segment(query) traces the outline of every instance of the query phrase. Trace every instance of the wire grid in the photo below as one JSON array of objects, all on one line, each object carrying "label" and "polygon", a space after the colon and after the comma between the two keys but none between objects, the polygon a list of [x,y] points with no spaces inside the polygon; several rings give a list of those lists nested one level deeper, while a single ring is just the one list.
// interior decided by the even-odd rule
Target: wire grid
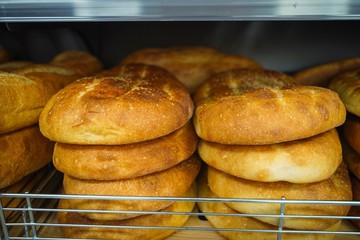
[{"label": "wire grid", "polygon": [[[283,221],[287,218],[320,218],[353,219],[360,220],[360,216],[352,216],[292,215],[286,215],[284,207],[288,204],[326,204],[360,206],[360,201],[320,201],[298,200],[288,200],[284,198],[278,200],[270,199],[242,199],[220,198],[199,198],[177,197],[145,197],[123,196],[101,196],[54,194],[36,194],[26,193],[22,194],[2,193],[0,196],[0,217],[2,225],[2,239],[70,239],[68,238],[60,238],[44,237],[38,234],[44,228],[76,227],[79,228],[90,228],[137,229],[147,229],[170,230],[181,231],[179,230],[194,231],[222,231],[245,232],[277,233],[277,240],[281,240],[284,233],[311,234],[326,234],[355,235],[360,236],[360,232],[356,231],[319,231],[283,229]],[[125,226],[80,224],[60,224],[56,222],[48,222],[47,217],[41,218],[43,214],[49,215],[64,211],[69,212],[87,213],[91,212],[96,213],[111,213],[154,214],[156,215],[163,214],[186,215],[198,217],[211,216],[227,216],[250,217],[269,217],[278,219],[278,230],[253,229],[216,228],[210,227],[197,227],[145,226]],[[56,204],[61,199],[81,199],[104,200],[119,200],[136,201],[140,200],[163,201],[209,202],[219,202],[226,203],[230,202],[241,203],[251,203],[280,204],[280,214],[243,214],[241,213],[235,214],[191,212],[164,212],[142,211],[126,211],[102,210],[57,209]],[[23,199],[23,206],[13,207],[4,207],[1,203],[4,198]],[[5,216],[5,212],[17,213],[17,220],[8,220]],[[50,207],[37,207],[37,202],[44,199],[46,203],[51,203]],[[17,231],[15,236],[10,234],[11,230],[15,228],[22,229],[22,231]]]}]

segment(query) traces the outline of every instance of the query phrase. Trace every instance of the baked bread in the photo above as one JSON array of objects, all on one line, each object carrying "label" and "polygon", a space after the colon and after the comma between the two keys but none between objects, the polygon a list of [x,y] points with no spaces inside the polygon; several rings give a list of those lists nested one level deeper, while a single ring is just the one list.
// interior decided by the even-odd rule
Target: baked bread
[{"label": "baked bread", "polygon": [[261,66],[253,60],[247,57],[236,55],[225,54],[214,49],[206,47],[190,46],[186,46],[182,47],[154,48],[142,49],[127,56],[122,62],[122,64],[127,63],[141,63],[159,66],[166,69],[175,75],[179,80],[185,84],[191,93],[204,81],[213,74],[237,68],[261,68]]},{"label": "baked bread", "polygon": [[267,145],[230,145],[222,144],[201,140],[199,144],[198,151],[201,158],[209,165],[219,170],[235,176],[249,180],[264,182],[286,181],[293,183],[309,183],[321,181],[329,178],[336,170],[342,161],[342,150],[340,140],[336,130],[332,129],[324,133],[308,138],[289,142]]},{"label": "baked bread", "polygon": [[[351,174],[351,179],[353,195],[353,200],[356,201],[360,201],[360,181],[356,176],[352,175]],[[358,206],[352,205],[349,212],[349,216],[355,216],[360,217],[360,206]],[[352,224],[358,228],[360,229],[360,220],[358,219],[351,219]]]},{"label": "baked bread", "polygon": [[359,89],[360,83],[360,65],[358,69],[354,70],[345,72],[335,77],[329,84],[329,88],[338,93],[341,99],[344,103],[347,110],[348,111],[360,117],[360,107],[359,103],[360,99],[360,93]]},{"label": "baked bread", "polygon": [[198,139],[191,123],[189,121],[185,126],[170,134],[156,139],[138,143],[121,145],[76,145],[72,144],[56,143],[54,151],[53,160],[54,166],[60,171],[76,178],[98,180],[114,180],[137,177],[170,168],[182,161],[187,159],[197,150]]},{"label": "baked bread", "polygon": [[[340,200],[348,201],[352,199],[351,185],[347,169],[345,164],[341,164],[336,172],[328,179],[320,182],[305,184],[297,184],[285,182],[277,182],[267,183],[247,180],[235,177],[222,172],[211,167],[208,168],[208,182],[211,190],[220,197],[228,198],[277,199],[284,197],[289,200]],[[285,214],[290,215],[325,216],[347,216],[350,206],[346,205],[316,204],[287,204],[285,207]],[[340,221],[338,219],[328,218],[294,218],[284,218],[283,226],[288,228],[312,230],[326,229]],[[236,202],[226,202],[226,204],[235,210],[244,213],[255,214],[280,214],[280,204]],[[279,221],[273,218],[257,216],[256,218],[261,221],[277,226]]]},{"label": "baked bread", "polygon": [[22,178],[46,165],[47,163],[51,162],[54,144],[44,137],[41,134],[37,125],[33,125],[16,131],[0,135],[0,184],[0,188],[6,187],[22,179]]},{"label": "baked bread", "polygon": [[34,81],[26,77],[17,74],[2,72],[0,72],[0,133],[4,133],[13,131],[24,127],[33,125],[37,123],[42,109],[46,102],[46,99],[43,94],[43,89]]},{"label": "baked bread", "polygon": [[112,77],[92,77],[80,79],[69,85],[52,97],[46,105],[40,117],[40,129],[45,136],[54,141],[65,143],[94,145],[98,144],[105,145],[112,145],[133,143],[157,138],[168,134],[182,127],[193,115],[193,103],[187,90],[180,82],[169,73],[161,68],[139,64],[123,65],[119,70],[119,75]]},{"label": "baked bread", "polygon": [[[62,232],[66,238],[106,239],[112,239],[116,240],[120,239],[135,240],[154,240],[163,239],[175,232],[175,230],[148,229],[140,228],[126,228],[125,226],[134,227],[132,226],[167,227],[182,227],[190,216],[187,214],[155,214],[143,215],[129,219],[113,221],[105,221],[93,220],[86,218],[75,212],[65,212],[58,212],[58,222],[61,224],[85,224],[90,226],[86,227],[61,227]],[[159,211],[161,212],[176,212],[187,213],[191,212],[196,204],[193,202],[188,202],[178,201]],[[196,197],[196,189],[194,185],[182,196],[187,197]],[[71,207],[69,201],[62,199],[59,204],[59,208],[68,209]],[[91,225],[113,225],[115,228],[97,228]]]},{"label": "baked bread", "polygon": [[354,150],[359,154],[360,154],[360,118],[356,116],[351,114],[347,114],[347,118],[344,124],[343,125],[343,135],[347,142],[352,148]]},{"label": "baked bread", "polygon": [[[219,231],[219,233],[227,239],[232,240],[255,240],[253,239],[262,240],[272,240],[277,239],[277,233],[266,232],[267,230],[271,231],[278,230],[278,227],[262,222],[252,217],[236,216],[219,216],[209,215],[212,213],[233,215],[241,213],[234,210],[222,202],[204,202],[200,201],[197,204],[208,220],[215,228],[245,230],[256,230],[260,229],[265,232],[237,231]],[[281,239],[286,240],[332,240],[335,234],[309,234],[287,233],[282,233]],[[218,198],[218,196],[211,191],[207,184],[206,177],[203,177],[199,184],[199,197],[206,198]],[[339,227],[341,223],[341,220],[338,222],[323,231],[336,231]],[[284,228],[283,230],[290,231],[295,229]],[[206,215],[206,213],[210,214]]]},{"label": "baked bread", "polygon": [[47,100],[61,89],[72,82],[81,77],[80,75],[72,70],[66,68],[55,66],[48,64],[33,64],[13,71],[13,73],[17,74],[22,75],[38,83],[41,88],[43,89],[43,93],[42,93],[46,100]]},{"label": "baked bread", "polygon": [[327,87],[332,78],[341,73],[347,71],[355,69],[360,68],[360,57],[353,57],[329,62],[310,67],[306,69],[302,70],[298,72],[293,75],[297,82],[302,85],[311,85],[318,86]]},{"label": "baked bread", "polygon": [[194,123],[196,131],[199,137],[207,141],[229,144],[251,145],[280,143],[310,137],[329,130],[342,124],[345,120],[346,112],[345,107],[336,93],[328,89],[317,87],[294,85],[291,77],[279,72],[264,70],[247,70],[235,70],[222,73],[213,76],[198,88],[194,97],[196,108],[194,114]]},{"label": "baked bread", "polygon": [[101,71],[102,69],[102,63],[93,55],[89,53],[84,51],[72,50],[67,50],[69,51],[64,51],[55,56],[50,62],[51,64],[71,69],[76,72],[82,76],[90,76],[95,74]]},{"label": "baked bread", "polygon": [[0,71],[8,72],[12,72],[19,69],[20,69],[31,65],[35,63],[33,63],[29,61],[9,61],[11,62],[7,62],[0,64]]},{"label": "baked bread", "polygon": [[360,178],[360,155],[355,151],[353,149],[348,143],[346,140],[343,140],[342,142],[343,156],[344,161],[347,165],[348,168],[351,173],[355,175],[359,180]]},{"label": "baked bread", "polygon": [[[140,177],[111,181],[82,180],[71,177],[65,174],[63,183],[64,187],[64,192],[67,194],[105,195],[124,196],[179,196],[185,193],[194,181],[200,169],[201,162],[195,154],[191,158],[178,164],[172,168]],[[117,210],[152,211],[157,211],[170,205],[172,202],[168,201],[144,200],[145,201],[131,200],[97,200],[75,199],[70,201],[72,209],[94,209]],[[119,213],[120,214],[94,213],[79,213],[88,218],[98,220],[118,220],[136,216],[135,214]]]}]

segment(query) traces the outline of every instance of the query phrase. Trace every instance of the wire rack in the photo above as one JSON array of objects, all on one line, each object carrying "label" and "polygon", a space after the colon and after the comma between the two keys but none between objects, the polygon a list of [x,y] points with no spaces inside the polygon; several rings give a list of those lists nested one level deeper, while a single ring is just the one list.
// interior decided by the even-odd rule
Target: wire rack
[{"label": "wire rack", "polygon": [[[62,174],[50,167],[48,167],[23,180],[24,184],[20,187],[15,186],[15,189],[5,189],[0,195],[0,213],[1,227],[0,240],[11,239],[70,239],[64,238],[60,229],[68,227],[87,228],[92,228],[135,229],[144,229],[173,230],[177,232],[175,236],[169,237],[173,239],[224,239],[216,232],[220,231],[243,232],[252,232],[275,233],[277,240],[283,239],[283,234],[287,233],[306,234],[335,234],[335,239],[343,240],[350,239],[360,239],[360,234],[359,230],[351,225],[348,220],[355,219],[360,221],[360,216],[329,216],[287,215],[284,209],[287,204],[323,204],[360,206],[360,201],[317,201],[277,199],[246,199],[212,198],[168,197],[144,197],[122,196],[103,196],[73,195],[59,194],[59,189],[61,189],[62,178]],[[167,212],[135,211],[90,210],[58,209],[57,204],[60,199],[81,199],[104,200],[119,200],[136,201],[140,200],[163,201],[210,202],[238,202],[270,204],[280,204],[280,212],[277,214],[244,214],[240,213],[234,214],[217,213],[213,212],[202,213],[196,209],[192,212]],[[115,213],[127,213],[143,215],[148,214],[164,214],[187,215],[190,217],[188,221],[183,227],[161,226],[119,226],[100,224],[95,225],[91,224],[59,224],[56,218],[56,214],[63,211],[70,212]],[[215,228],[206,220],[206,216],[227,216],[250,217],[263,217],[276,218],[278,222],[278,228],[273,230],[260,229]],[[282,222],[287,218],[334,218],[343,220],[342,226],[336,231],[324,231],[292,230],[284,228]],[[25,191],[25,193],[12,193],[15,191]]]}]

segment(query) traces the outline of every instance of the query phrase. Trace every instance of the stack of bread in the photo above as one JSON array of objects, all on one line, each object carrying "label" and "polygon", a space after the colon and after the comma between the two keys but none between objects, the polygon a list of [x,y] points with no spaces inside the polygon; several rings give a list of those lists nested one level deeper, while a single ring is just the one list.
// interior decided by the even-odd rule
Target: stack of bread
[{"label": "stack of bread", "polygon": [[150,48],[142,49],[131,54],[122,61],[123,64],[132,63],[140,63],[149,64],[161,67],[172,73],[180,81],[187,87],[190,93],[194,93],[195,89],[204,81],[213,74],[228,70],[240,68],[261,68],[261,66],[253,60],[245,56],[226,54],[208,47],[192,46],[177,46],[179,47],[157,48]]},{"label": "stack of bread", "polygon": [[[291,77],[283,73],[266,70],[243,69],[224,72],[212,76],[197,89],[194,98],[195,105],[194,124],[197,134],[201,138],[198,150],[200,156],[208,165],[205,179],[200,187],[200,196],[207,197],[266,199],[276,199],[325,200],[351,200],[352,196],[350,181],[346,167],[342,162],[342,151],[336,128],[344,122],[346,113],[343,103],[335,92],[321,87],[297,86]],[[225,204],[201,202],[199,206],[202,211],[219,211],[238,212],[248,214],[280,214],[280,204],[237,202],[226,201]],[[228,227],[232,228],[277,229],[279,218],[258,216],[242,218],[233,217],[226,220],[222,217],[209,216],[209,221],[216,227],[224,228]],[[312,204],[285,204],[285,215],[313,215],[345,216],[348,212],[350,206]],[[284,217],[283,228],[307,230],[336,230],[340,223],[340,219],[325,218]],[[270,239],[274,237],[266,233],[246,233],[220,232],[229,239]],[[288,234],[282,239],[293,239],[295,234]],[[332,235],[322,235],[320,239],[332,239]],[[310,239],[315,239],[314,235],[308,235]]]},{"label": "stack of bread", "polygon": [[[342,73],[333,78],[330,83],[329,88],[337,92],[344,103],[347,111],[348,111],[347,118],[343,127],[343,152],[344,160],[347,164],[348,168],[351,173],[351,178],[353,193],[353,200],[360,201],[360,107],[360,95],[358,91],[358,87],[360,83],[360,69],[356,69],[354,70],[350,70]],[[349,215],[360,216],[360,206],[352,206]],[[360,220],[352,220],[352,221],[356,227],[360,228]]]},{"label": "stack of bread", "polygon": [[[53,143],[41,135],[38,125],[39,116],[42,109],[51,96],[66,85],[84,75],[82,75],[66,65],[59,66],[54,62],[47,64],[29,64],[25,65],[14,64],[13,67],[9,67],[11,62],[5,62],[0,66],[0,106],[0,140],[1,144],[0,163],[0,189],[8,186],[18,181],[25,176],[39,169],[51,161],[53,147]],[[101,66],[100,62],[94,57],[88,53],[76,52],[77,53],[86,55],[98,65],[97,69],[100,70]],[[67,56],[68,52],[64,52],[53,58],[55,59],[61,56]],[[73,61],[71,56],[63,62],[69,62]]]},{"label": "stack of bread", "polygon": [[[158,67],[139,64],[130,64],[117,67],[92,77],[81,79],[69,85],[54,95],[46,105],[40,116],[40,127],[43,135],[56,142],[53,159],[54,166],[64,174],[63,186],[65,194],[107,195],[116,196],[195,196],[194,182],[201,165],[200,159],[195,155],[198,139],[190,121],[193,113],[193,103],[185,86],[167,71]],[[187,221],[188,215],[144,215],[138,212],[127,213],[126,211],[170,211],[191,212],[195,203],[151,200],[104,200],[70,199],[61,201],[58,207],[83,210],[115,210],[119,212],[62,212],[57,215],[59,223],[102,224],[120,226],[134,225],[143,226],[181,226]],[[65,237],[120,239],[162,239],[175,231],[170,231],[116,228],[112,229],[62,227]]]}]

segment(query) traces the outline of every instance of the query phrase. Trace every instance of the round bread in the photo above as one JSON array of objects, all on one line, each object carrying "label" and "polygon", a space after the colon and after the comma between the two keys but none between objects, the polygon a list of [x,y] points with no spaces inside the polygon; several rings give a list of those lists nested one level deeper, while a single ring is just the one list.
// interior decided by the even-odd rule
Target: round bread
[{"label": "round bread", "polygon": [[[194,181],[200,169],[201,162],[195,154],[191,158],[178,164],[172,168],[140,177],[111,181],[82,180],[71,177],[65,174],[64,177],[64,190],[66,194],[106,195],[123,196],[179,196],[185,193]],[[146,200],[142,201],[126,200],[121,201],[119,200],[97,200],[75,199],[70,201],[73,209],[95,209],[116,210],[157,211],[170,205],[172,202],[166,201]],[[128,214],[84,213],[80,214],[91,219],[100,220],[118,220],[137,216],[133,214]]]},{"label": "round bread", "polygon": [[50,99],[44,108],[40,117],[40,129],[45,136],[57,142],[76,144],[89,144],[114,145],[138,142],[157,138],[168,134],[182,127],[192,117],[193,109],[193,104],[187,89],[169,73],[161,68],[138,64],[121,66],[119,73],[116,77],[93,77],[81,79],[67,86]]},{"label": "round bread", "polygon": [[102,70],[102,64],[96,57],[91,54],[87,52],[74,50],[69,50],[60,53],[53,58],[50,63],[59,66],[71,69],[75,71],[82,76],[88,76],[93,75],[97,73]]},{"label": "round bread", "polygon": [[347,110],[348,111],[358,116],[360,116],[360,93],[359,89],[360,85],[360,69],[355,69],[357,70],[348,71],[341,74],[337,76],[330,82],[329,87],[329,88],[338,93],[341,99],[344,103]]},{"label": "round bread", "polygon": [[0,72],[0,133],[10,132],[25,127],[33,125],[37,123],[42,109],[46,102],[46,100],[44,96],[42,87],[34,81],[26,77],[15,74],[3,72]]},{"label": "round bread", "polygon": [[[132,226],[166,227],[182,227],[190,216],[187,214],[157,214],[143,215],[129,219],[113,221],[105,221],[93,220],[86,218],[75,212],[66,212],[64,209],[64,212],[58,212],[58,222],[61,224],[83,224],[90,225],[89,227],[61,227],[62,232],[66,238],[107,239],[112,239],[116,240],[120,239],[135,240],[144,240],[148,239],[154,240],[163,239],[175,232],[175,230],[170,230],[135,228],[131,229]],[[179,201],[174,203],[159,212],[176,212],[187,213],[191,212],[196,204],[193,202],[187,202]],[[191,197],[195,197],[196,193],[195,187],[193,186],[182,196]],[[59,204],[59,208],[63,208],[69,209],[71,206],[68,200],[62,199]],[[114,227],[119,226],[128,226],[131,228],[97,228],[91,225],[113,225]]]},{"label": "round bread", "polygon": [[222,144],[201,140],[199,144],[198,151],[201,158],[209,165],[219,170],[237,177],[255,181],[266,182],[285,181],[295,183],[309,183],[321,181],[329,178],[336,170],[342,161],[342,150],[340,141],[336,130],[332,129],[324,133],[308,138],[295,141],[269,145],[230,145]]},{"label": "round bread", "polygon": [[351,146],[349,146],[348,142],[343,140],[342,142],[343,156],[344,161],[347,165],[348,168],[351,173],[355,175],[359,180],[360,178],[360,156],[357,152],[353,150]]},{"label": "round bread", "polygon": [[354,115],[350,114],[348,114],[345,122],[342,129],[343,129],[343,135],[347,142],[352,148],[354,150],[359,154],[360,154],[360,118]]},{"label": "round bread", "polygon": [[[353,200],[356,201],[360,201],[360,183],[359,179],[352,175],[351,174],[351,179],[353,195]],[[360,206],[358,206],[352,205],[349,212],[349,216],[354,216],[359,217],[360,215]],[[351,219],[350,221],[358,228],[360,229],[360,219]]]},{"label": "round bread", "polygon": [[[206,213],[229,214],[239,214],[239,212],[235,211],[224,203],[222,202],[200,202],[197,203],[200,209],[206,216],[210,223],[216,228],[245,230],[256,230],[260,229],[265,232],[254,232],[246,231],[242,232],[232,231],[219,231],[219,233],[227,239],[232,240],[255,240],[253,239],[262,240],[272,240],[277,239],[277,233],[266,232],[266,230],[272,231],[274,230],[278,230],[278,227],[262,222],[252,217],[234,216],[222,216],[206,215]],[[286,240],[332,240],[335,234],[309,234],[287,233],[282,233],[281,239]],[[218,198],[218,196],[211,191],[207,184],[206,177],[203,177],[199,185],[199,197],[208,198]],[[341,223],[341,220],[324,230],[327,231],[336,231],[339,227]],[[290,231],[293,229],[285,228],[284,230]]]},{"label": "round bread", "polygon": [[22,75],[36,82],[40,85],[44,93],[42,93],[46,100],[50,99],[52,96],[65,86],[79,78],[80,78],[80,75],[73,71],[62,67],[54,66],[47,64],[35,64],[28,66],[12,71],[16,74]]},{"label": "round bread", "polygon": [[332,78],[341,73],[347,71],[355,69],[360,68],[360,57],[352,57],[354,58],[349,58],[330,62],[314,66],[311,67],[298,72],[293,75],[297,82],[302,85],[311,85],[318,86],[327,87]]},{"label": "round bread", "polygon": [[[351,185],[347,169],[345,164],[341,164],[336,172],[327,180],[315,183],[303,184],[297,184],[285,182],[279,182],[267,183],[247,180],[235,177],[222,172],[211,167],[208,168],[208,180],[211,191],[220,197],[229,198],[272,199],[280,199],[284,197],[289,200],[342,200],[347,201],[352,199]],[[323,216],[347,216],[350,206],[346,205],[316,204],[286,204],[285,209],[285,214],[290,215]],[[316,230],[328,228],[338,222],[338,219],[328,218],[292,218],[284,218],[283,227],[298,229],[307,229]],[[280,214],[280,204],[236,202],[226,202],[228,206],[239,212],[253,214]],[[256,218],[261,221],[277,226],[279,220],[268,217],[257,217]]]},{"label": "round bread", "polygon": [[22,178],[44,166],[51,161],[54,144],[46,138],[42,136],[37,125],[33,125],[16,131],[0,135],[0,189],[8,186],[22,179]]},{"label": "round bread", "polygon": [[325,88],[306,86],[294,86],[291,77],[280,72],[246,69],[248,70],[234,70],[215,75],[199,87],[194,97],[196,108],[194,114],[194,123],[196,131],[199,137],[207,141],[228,144],[254,145],[261,144],[270,144],[296,140],[313,136],[329,130],[342,124],[345,120],[346,110],[337,93]]},{"label": "round bread", "polygon": [[25,67],[32,65],[34,63],[27,61],[9,61],[11,62],[7,62],[0,64],[0,71],[8,72],[12,72]]},{"label": "round bread", "polygon": [[175,75],[179,80],[185,84],[191,93],[204,81],[213,74],[232,69],[241,68],[261,68],[261,66],[253,60],[247,57],[236,55],[225,54],[214,49],[206,47],[189,46],[187,47],[151,48],[142,49],[127,56],[121,63],[141,63],[159,66],[166,69]]},{"label": "round bread", "polygon": [[76,145],[72,144],[56,143],[54,151],[53,160],[54,166],[60,171],[76,178],[98,180],[115,180],[136,177],[167,169],[188,158],[197,150],[198,139],[191,123],[189,121],[185,126],[170,134],[159,138],[138,143],[121,145]]}]

